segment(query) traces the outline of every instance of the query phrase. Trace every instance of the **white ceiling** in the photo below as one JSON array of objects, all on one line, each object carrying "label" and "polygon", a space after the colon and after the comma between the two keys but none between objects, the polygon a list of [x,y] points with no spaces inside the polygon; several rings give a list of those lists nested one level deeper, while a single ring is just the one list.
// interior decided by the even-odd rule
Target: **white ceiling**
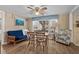
[{"label": "white ceiling", "polygon": [[[20,15],[32,17],[36,17],[37,16],[33,14],[30,9],[26,8],[25,7],[24,5],[0,5],[0,9],[8,12],[13,12]],[[45,15],[58,15],[64,13],[68,13],[76,6],[74,5],[43,5],[47,7],[47,13],[46,11]],[[25,5],[27,6],[29,5]]]}]

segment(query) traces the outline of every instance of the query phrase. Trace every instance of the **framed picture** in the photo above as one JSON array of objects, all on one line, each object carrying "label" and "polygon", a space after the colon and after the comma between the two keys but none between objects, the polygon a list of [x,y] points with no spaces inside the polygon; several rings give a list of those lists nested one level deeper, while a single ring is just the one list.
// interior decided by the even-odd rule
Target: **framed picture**
[{"label": "framed picture", "polygon": [[24,19],[20,18],[16,18],[16,25],[20,26],[24,26]]}]

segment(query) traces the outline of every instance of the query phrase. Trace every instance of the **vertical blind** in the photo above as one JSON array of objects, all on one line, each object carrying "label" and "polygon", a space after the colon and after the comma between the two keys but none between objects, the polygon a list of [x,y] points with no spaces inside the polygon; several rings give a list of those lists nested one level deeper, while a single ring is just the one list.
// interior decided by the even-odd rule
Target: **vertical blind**
[{"label": "vertical blind", "polygon": [[44,16],[32,17],[32,21],[34,21],[38,20],[39,21],[49,20],[53,19],[52,20],[58,19],[58,15],[47,15],[49,16]]}]

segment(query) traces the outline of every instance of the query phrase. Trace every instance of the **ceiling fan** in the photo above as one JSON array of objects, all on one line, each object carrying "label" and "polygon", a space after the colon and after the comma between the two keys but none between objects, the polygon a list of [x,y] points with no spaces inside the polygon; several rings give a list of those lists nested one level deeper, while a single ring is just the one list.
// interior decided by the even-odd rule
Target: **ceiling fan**
[{"label": "ceiling fan", "polygon": [[32,10],[34,14],[35,13],[37,15],[44,15],[47,9],[47,7],[41,6],[36,6],[30,5],[32,6],[27,6],[27,8]]}]

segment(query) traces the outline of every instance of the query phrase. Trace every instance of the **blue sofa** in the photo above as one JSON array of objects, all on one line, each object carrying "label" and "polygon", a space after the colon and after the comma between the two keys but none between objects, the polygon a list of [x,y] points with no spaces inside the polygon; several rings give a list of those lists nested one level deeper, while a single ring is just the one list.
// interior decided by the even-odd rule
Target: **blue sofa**
[{"label": "blue sofa", "polygon": [[8,41],[7,39],[8,43],[13,42],[14,44],[18,41],[27,40],[27,35],[23,35],[23,31],[21,30],[17,30],[13,31],[9,31],[7,32],[8,36]]}]

